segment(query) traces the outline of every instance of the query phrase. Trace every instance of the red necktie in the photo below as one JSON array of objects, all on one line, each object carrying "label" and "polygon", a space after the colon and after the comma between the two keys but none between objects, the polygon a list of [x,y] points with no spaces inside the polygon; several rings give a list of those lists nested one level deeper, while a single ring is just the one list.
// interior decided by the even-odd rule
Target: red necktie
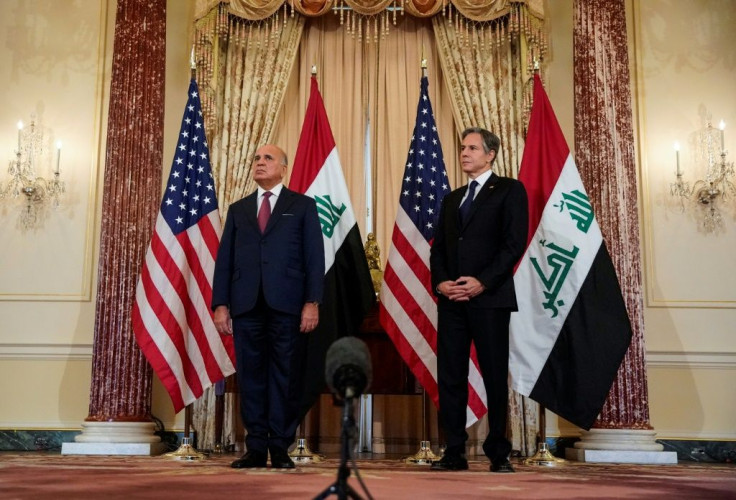
[{"label": "red necktie", "polygon": [[272,194],[270,191],[266,191],[263,195],[263,199],[257,218],[259,227],[261,232],[264,232],[271,214],[271,207],[269,199]]}]

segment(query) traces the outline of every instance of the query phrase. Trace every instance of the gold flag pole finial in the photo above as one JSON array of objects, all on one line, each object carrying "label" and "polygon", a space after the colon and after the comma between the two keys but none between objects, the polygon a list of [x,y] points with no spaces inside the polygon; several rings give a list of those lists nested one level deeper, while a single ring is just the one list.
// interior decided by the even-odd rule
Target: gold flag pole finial
[{"label": "gold flag pole finial", "polygon": [[422,76],[426,78],[427,66],[427,60],[424,53],[424,46],[422,46],[422,53],[421,58],[420,65],[422,72]]},{"label": "gold flag pole finial", "polygon": [[192,46],[190,57],[190,65],[191,75],[192,79],[194,79],[196,75],[196,68],[195,55],[194,46]]}]

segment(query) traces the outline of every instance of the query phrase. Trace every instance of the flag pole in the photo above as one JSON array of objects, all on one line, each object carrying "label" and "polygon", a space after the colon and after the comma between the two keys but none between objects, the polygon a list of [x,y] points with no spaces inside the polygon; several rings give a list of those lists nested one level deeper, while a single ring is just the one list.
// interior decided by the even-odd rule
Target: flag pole
[{"label": "flag pole", "polygon": [[164,455],[164,457],[172,460],[187,461],[197,461],[207,459],[206,455],[197,451],[195,447],[191,443],[190,432],[192,416],[192,404],[190,404],[185,407],[185,416],[184,435],[180,447],[175,451]]},{"label": "flag pole", "polygon": [[220,454],[224,453],[223,440],[224,415],[225,401],[226,379],[223,379],[215,384],[215,441],[213,453]]},{"label": "flag pole", "polygon": [[[410,456],[403,459],[403,463],[418,465],[431,465],[432,461],[436,461],[440,458],[431,451],[431,443],[428,436],[428,424],[429,414],[427,411],[427,395],[426,390],[422,385],[422,435],[418,452]],[[424,56],[424,49],[423,47],[421,62],[422,77],[426,77],[427,69],[427,60]]]},{"label": "flag pole", "polygon": [[[552,467],[564,465],[566,461],[552,455],[548,448],[546,441],[546,407],[540,403],[538,404],[539,412],[539,428],[537,450],[533,456],[526,459],[522,462],[526,465]],[[540,70],[540,61],[536,56],[533,60],[533,74],[538,74]]]},{"label": "flag pole", "polygon": [[[306,434],[306,430],[305,432],[307,416],[313,412],[311,408],[302,419],[299,425],[299,433],[294,450],[289,453],[289,455],[294,462],[302,464],[307,463],[317,463],[322,462],[325,458],[325,456],[312,452],[307,445]],[[312,64],[310,72],[312,77],[316,77],[317,73],[317,68],[316,64]],[[319,397],[316,404],[319,405]]]},{"label": "flag pole", "polygon": [[532,457],[525,459],[523,463],[526,465],[553,467],[565,465],[566,460],[558,458],[552,455],[548,448],[546,441],[546,408],[541,404],[539,404],[539,433],[537,451]]},{"label": "flag pole", "polygon": [[[176,451],[163,455],[170,460],[191,461],[197,461],[207,459],[206,455],[197,451],[195,447],[191,444],[190,431],[192,419],[192,404],[190,403],[185,408],[184,436],[180,446]],[[190,59],[191,71],[191,78],[194,79],[196,75],[196,67],[194,55],[194,47],[192,47]]]}]

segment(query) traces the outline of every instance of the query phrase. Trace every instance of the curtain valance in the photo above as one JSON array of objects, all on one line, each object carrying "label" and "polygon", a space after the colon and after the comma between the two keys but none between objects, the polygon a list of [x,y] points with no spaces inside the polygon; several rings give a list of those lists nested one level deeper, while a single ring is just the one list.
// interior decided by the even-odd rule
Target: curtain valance
[{"label": "curtain valance", "polygon": [[197,0],[195,19],[205,17],[215,6],[222,5],[228,13],[252,21],[262,20],[271,16],[283,6],[293,12],[295,11],[307,17],[316,17],[327,14],[335,8],[348,9],[363,16],[376,16],[388,10],[402,9],[405,13],[415,17],[431,17],[443,12],[447,7],[451,6],[466,18],[478,22],[488,22],[509,14],[514,4],[524,4],[531,14],[539,18],[543,17],[543,0],[470,0]]}]

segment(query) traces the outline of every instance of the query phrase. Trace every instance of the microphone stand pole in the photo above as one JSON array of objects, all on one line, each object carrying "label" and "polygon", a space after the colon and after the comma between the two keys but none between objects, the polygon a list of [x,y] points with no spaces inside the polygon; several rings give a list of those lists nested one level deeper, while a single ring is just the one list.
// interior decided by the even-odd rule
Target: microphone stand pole
[{"label": "microphone stand pole", "polygon": [[557,466],[564,465],[566,461],[552,455],[549,450],[546,441],[546,410],[543,405],[539,404],[539,420],[540,424],[539,433],[539,439],[536,453],[522,462],[526,465],[554,467]]},{"label": "microphone stand pole", "polygon": [[355,426],[355,420],[353,416],[353,397],[352,392],[349,388],[344,401],[342,422],[341,441],[341,450],[340,465],[338,469],[338,474],[336,482],[331,485],[313,499],[316,500],[324,499],[333,494],[337,495],[338,500],[346,500],[349,498],[357,500],[362,500],[362,498],[347,482],[351,472],[348,466],[348,461],[350,457],[350,451],[351,433]]}]

